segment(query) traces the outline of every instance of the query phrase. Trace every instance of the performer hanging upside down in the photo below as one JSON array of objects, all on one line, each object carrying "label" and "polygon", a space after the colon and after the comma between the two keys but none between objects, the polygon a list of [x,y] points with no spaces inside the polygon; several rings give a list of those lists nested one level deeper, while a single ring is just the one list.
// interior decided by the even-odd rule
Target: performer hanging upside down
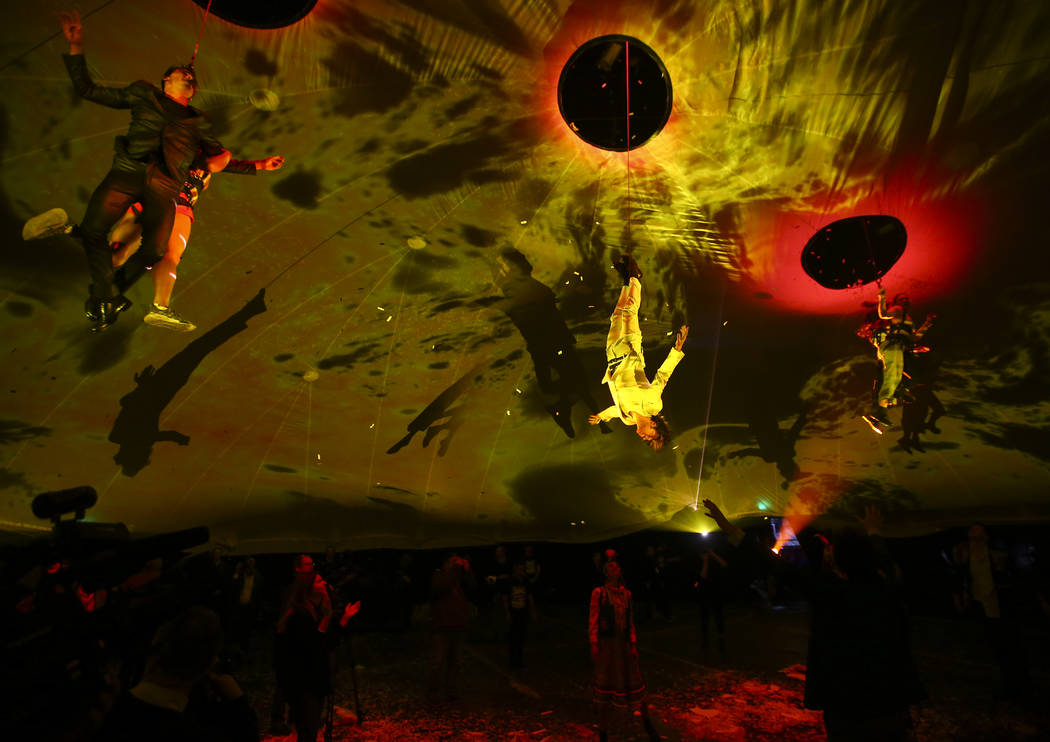
[{"label": "performer hanging upside down", "polygon": [[608,385],[614,404],[598,414],[589,416],[591,426],[618,416],[624,424],[635,426],[637,434],[654,450],[660,450],[670,439],[670,430],[662,414],[662,392],[672,373],[684,355],[682,348],[690,328],[684,325],[679,329],[674,345],[651,383],[646,376],[641,331],[638,316],[641,299],[641,272],[633,259],[624,255],[614,266],[621,275],[623,286],[611,319],[611,325],[607,340],[607,368],[602,383]]},{"label": "performer hanging upside down", "polygon": [[[144,323],[187,333],[197,327],[182,318],[170,308],[170,302],[180,260],[187,246],[194,218],[194,208],[200,195],[210,184],[212,172],[253,174],[260,170],[276,170],[283,166],[284,157],[272,156],[263,160],[251,161],[234,160],[226,150],[218,156],[208,157],[201,149],[191,165],[187,179],[176,198],[176,212],[173,227],[164,256],[152,266],[154,289],[154,299],[149,312],[144,316]],[[140,248],[142,231],[139,219],[141,204],[135,203],[114,229],[111,238],[113,249],[113,268],[121,268]]]},{"label": "performer hanging upside down", "polygon": [[892,305],[887,306],[885,289],[879,287],[878,315],[880,322],[873,328],[871,340],[877,349],[877,356],[882,365],[881,382],[877,393],[876,404],[872,417],[878,422],[888,425],[885,409],[898,403],[897,396],[903,375],[905,353],[912,350],[932,324],[935,315],[928,316],[917,330],[908,311],[910,304],[908,297],[902,294],[896,296]]},{"label": "performer hanging upside down", "polygon": [[162,90],[143,80],[121,88],[97,85],[91,80],[83,54],[83,33],[79,14],[60,13],[63,34],[69,43],[69,53],[63,57],[76,92],[81,97],[111,108],[131,109],[131,122],[127,134],[116,138],[113,163],[109,172],[91,196],[80,230],[92,277],[91,295],[85,305],[85,314],[96,323],[94,330],[103,330],[131,305],[116,286],[108,237],[110,231],[134,202],[142,203],[144,236],[141,260],[149,266],[164,254],[174,221],[176,197],[196,152],[202,148],[210,158],[224,152],[221,144],[209,132],[210,120],[189,104],[198,87],[193,69],[187,65],[172,66],[163,74]]}]

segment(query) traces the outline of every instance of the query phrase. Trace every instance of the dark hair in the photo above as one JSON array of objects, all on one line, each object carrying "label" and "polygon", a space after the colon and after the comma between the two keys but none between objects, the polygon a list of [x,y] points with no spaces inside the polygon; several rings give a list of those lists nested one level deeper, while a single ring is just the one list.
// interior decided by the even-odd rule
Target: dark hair
[{"label": "dark hair", "polygon": [[505,262],[514,267],[523,275],[531,275],[533,270],[533,266],[524,254],[512,247],[505,247],[500,252],[500,256]]},{"label": "dark hair", "polygon": [[151,650],[157,669],[173,679],[186,684],[192,684],[204,676],[209,670],[222,645],[222,631],[221,622],[216,612],[201,606],[193,606],[160,627],[155,634]]},{"label": "dark hair", "polygon": [[168,67],[162,75],[161,84],[161,90],[163,93],[165,81],[174,71],[179,70],[187,71],[193,76],[195,92],[199,87],[199,82],[194,68],[192,64],[176,64]]},{"label": "dark hair", "polygon": [[835,565],[844,573],[851,582],[872,582],[877,580],[879,564],[876,550],[871,538],[863,531],[854,527],[847,527],[836,533],[832,540]]},{"label": "dark hair", "polygon": [[671,441],[672,435],[671,430],[663,414],[659,413],[651,416],[651,417],[657,436],[654,440],[659,440],[661,448],[666,445]]}]

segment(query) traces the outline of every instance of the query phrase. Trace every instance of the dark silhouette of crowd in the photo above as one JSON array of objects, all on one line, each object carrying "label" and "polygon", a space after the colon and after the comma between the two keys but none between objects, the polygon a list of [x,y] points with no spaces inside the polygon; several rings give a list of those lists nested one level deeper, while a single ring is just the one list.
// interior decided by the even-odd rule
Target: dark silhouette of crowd
[{"label": "dark silhouette of crowd", "polygon": [[545,659],[529,642],[546,630],[546,614],[575,615],[581,647],[590,637],[595,720],[603,740],[616,706],[638,711],[649,739],[659,739],[660,718],[650,714],[638,647],[671,618],[695,626],[694,643],[681,651],[705,663],[731,668],[735,649],[727,634],[727,605],[768,613],[791,601],[806,601],[811,619],[804,705],[822,712],[829,740],[913,740],[911,711],[926,695],[910,649],[910,611],[918,591],[938,584],[952,609],[981,628],[979,638],[994,656],[1002,698],[1025,704],[1036,694],[1018,626],[1026,611],[1050,616],[1044,567],[1029,552],[1013,552],[983,525],[975,524],[963,538],[947,533],[944,548],[917,585],[895,562],[876,511],[866,511],[858,526],[803,530],[795,546],[774,556],[768,521],[745,531],[728,521],[713,503],[705,500],[708,515],[722,532],[683,540],[652,532],[620,540],[615,547],[510,544],[452,552],[336,551],[321,554],[231,555],[221,549],[110,557],[90,550],[57,555],[19,548],[2,552],[4,619],[4,717],[19,739],[88,740],[259,740],[260,724],[238,677],[240,669],[272,661],[272,681],[254,707],[269,710],[268,731],[314,742],[331,723],[334,693],[344,700],[352,689],[357,719],[367,711],[367,687],[359,696],[352,649],[355,634],[428,632],[431,654],[422,699],[436,712],[462,698],[465,677],[477,672],[464,648],[474,642],[506,643],[506,673],[520,679]]}]

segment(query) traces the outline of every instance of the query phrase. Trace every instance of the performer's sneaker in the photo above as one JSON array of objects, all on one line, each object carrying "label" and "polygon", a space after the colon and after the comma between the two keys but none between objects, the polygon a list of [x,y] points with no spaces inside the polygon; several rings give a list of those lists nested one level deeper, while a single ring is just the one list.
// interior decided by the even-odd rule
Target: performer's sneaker
[{"label": "performer's sneaker", "polygon": [[169,307],[161,307],[154,303],[151,305],[150,310],[145,316],[143,321],[147,324],[154,326],[181,332],[190,332],[196,329],[196,325],[182,318]]},{"label": "performer's sneaker", "polygon": [[132,305],[131,301],[121,295],[107,300],[89,299],[86,306],[88,317],[93,319],[96,323],[92,328],[92,332],[100,332],[105,330],[116,321],[120,313],[129,309]]},{"label": "performer's sneaker", "polygon": [[23,240],[32,240],[41,239],[62,234],[70,234],[74,229],[69,223],[68,214],[61,208],[54,208],[31,218],[25,223],[22,233]]}]

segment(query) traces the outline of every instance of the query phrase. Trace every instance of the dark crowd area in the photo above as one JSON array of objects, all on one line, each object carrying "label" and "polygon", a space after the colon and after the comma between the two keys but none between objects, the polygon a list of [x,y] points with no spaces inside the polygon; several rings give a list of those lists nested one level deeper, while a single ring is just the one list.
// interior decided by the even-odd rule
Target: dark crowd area
[{"label": "dark crowd area", "polygon": [[823,739],[836,740],[1045,739],[1050,625],[1050,530],[1045,526],[972,526],[911,539],[882,539],[880,514],[871,510],[854,526],[805,529],[774,554],[779,518],[733,526],[709,503],[713,534],[648,531],[598,544],[516,544],[438,551],[329,551],[315,554],[232,555],[220,548],[188,549],[177,538],[139,542],[99,536],[59,534],[38,543],[2,551],[4,638],[4,738],[66,741],[135,740],[386,739]]}]

